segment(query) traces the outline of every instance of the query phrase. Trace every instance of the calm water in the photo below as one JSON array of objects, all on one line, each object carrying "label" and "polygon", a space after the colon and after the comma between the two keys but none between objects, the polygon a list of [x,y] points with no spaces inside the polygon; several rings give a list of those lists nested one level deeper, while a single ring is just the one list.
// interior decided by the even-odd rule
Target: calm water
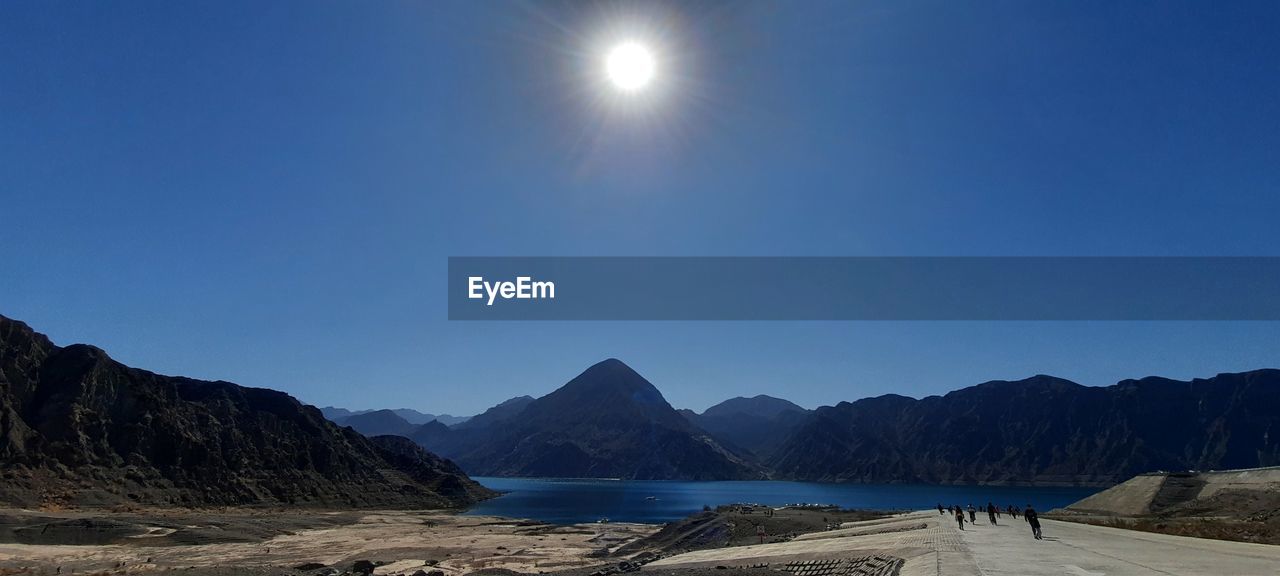
[{"label": "calm water", "polygon": [[1044,511],[1071,503],[1099,491],[1093,488],[897,485],[833,484],[763,481],[689,482],[673,481],[629,481],[507,478],[477,477],[487,487],[507,493],[501,497],[478,504],[466,513],[534,519],[559,524],[595,521],[603,517],[622,522],[662,523],[682,518],[709,505],[746,502],[777,506],[794,503],[833,504],[849,508],[894,510],[931,508],[938,503],[983,506],[990,501],[1002,507],[1009,504],[1024,506],[1029,503]]}]

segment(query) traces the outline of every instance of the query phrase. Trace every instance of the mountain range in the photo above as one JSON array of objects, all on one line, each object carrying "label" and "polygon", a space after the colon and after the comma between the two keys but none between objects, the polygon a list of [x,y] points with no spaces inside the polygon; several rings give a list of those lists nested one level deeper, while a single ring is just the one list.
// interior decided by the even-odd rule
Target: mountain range
[{"label": "mountain range", "polygon": [[919,399],[891,394],[808,410],[776,397],[733,398],[699,413],[673,408],[654,385],[619,359],[600,361],[546,396],[518,396],[451,426],[437,418],[417,423],[396,410],[347,411],[306,406],[283,392],[156,374],[122,365],[97,348],[80,344],[60,347],[22,323],[0,316],[0,500],[22,505],[143,503],[191,506],[278,503],[354,506],[433,507],[464,505],[493,495],[466,475],[711,480],[766,478],[831,482],[1110,485],[1145,472],[1280,466],[1280,370],[1260,370],[1185,381],[1151,377],[1095,388],[1044,375],[1017,381],[994,381]]},{"label": "mountain range", "polygon": [[457,461],[465,469],[476,475],[583,477],[638,479],[678,479],[695,480],[764,478],[766,473],[746,456],[723,445],[672,408],[654,386],[620,360],[608,359],[592,366],[554,392],[537,399],[514,399],[446,432],[437,425],[413,437],[426,446]]},{"label": "mountain range", "polygon": [[1109,387],[1087,387],[1059,378],[1041,375],[1018,381],[993,381],[938,396],[917,399],[890,395],[820,408],[807,418],[774,453],[767,465],[781,479],[845,482],[1113,484],[1145,472],[1245,468],[1280,465],[1280,370],[1269,369],[1184,381],[1154,377],[1123,381]]},{"label": "mountain range", "polygon": [[351,417],[376,412],[389,412],[411,425],[420,425],[435,420],[448,426],[452,426],[467,421],[470,417],[462,417],[445,414],[434,414],[420,412],[416,410],[404,408],[380,410],[369,409],[365,410],[352,410],[330,406],[319,408],[323,415],[328,419],[336,423],[343,424]]},{"label": "mountain range", "polygon": [[406,434],[425,447],[453,459],[472,474],[508,476],[587,476],[666,479],[712,479],[767,478],[824,482],[1109,485],[1141,473],[1163,470],[1246,468],[1280,464],[1280,370],[1263,370],[1185,381],[1152,377],[1093,388],[1043,374],[1018,381],[994,381],[923,399],[887,395],[808,410],[782,399],[766,396],[730,399],[699,413],[672,409],[653,386],[620,361],[611,359],[596,365],[546,397],[512,399],[461,426],[423,425]]},{"label": "mountain range", "polygon": [[463,506],[496,495],[468,478],[456,465],[399,436],[365,436],[327,421],[319,410],[278,391],[157,374],[119,364],[100,349],[79,343],[61,348],[23,323],[0,315],[0,502],[22,506],[143,504],[177,506],[201,506],[281,504],[359,507],[434,508]]}]

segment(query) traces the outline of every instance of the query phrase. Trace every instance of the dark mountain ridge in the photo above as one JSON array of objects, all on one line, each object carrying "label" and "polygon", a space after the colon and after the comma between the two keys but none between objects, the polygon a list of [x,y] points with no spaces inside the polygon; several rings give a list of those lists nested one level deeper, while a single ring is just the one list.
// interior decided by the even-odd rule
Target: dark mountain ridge
[{"label": "dark mountain ridge", "polygon": [[81,344],[59,347],[21,322],[0,316],[0,501],[25,506],[48,504],[108,505],[124,502],[182,506],[259,504],[423,508],[462,506],[494,494],[466,477],[455,465],[396,437],[366,437],[328,422],[319,411],[279,391],[161,375],[122,365],[97,348]]},{"label": "dark mountain ridge", "polygon": [[367,436],[390,435],[407,436],[413,432],[417,427],[392,410],[377,410],[349,416],[335,423],[353,428],[362,434]]},{"label": "dark mountain ridge", "polygon": [[805,413],[807,410],[787,400],[762,394],[752,397],[735,397],[712,406],[699,415],[705,417],[733,417],[743,415],[774,419],[784,413],[790,412]]},{"label": "dark mountain ridge", "polygon": [[713,437],[725,444],[746,450],[759,460],[766,460],[806,417],[809,411],[789,401],[765,395],[760,395],[750,398],[738,397],[727,400],[711,407],[700,414],[685,410],[680,413],[694,425],[708,432]]},{"label": "dark mountain ridge", "polygon": [[1186,382],[1154,377],[1124,381],[1109,387],[1087,387],[1062,379],[1041,375],[1019,381],[995,381],[920,400],[890,395],[819,408],[779,447],[769,462],[777,478],[842,482],[969,483],[1016,483],[1110,485],[1140,473],[1165,470],[1244,468],[1280,464],[1280,370],[1260,370]]},{"label": "dark mountain ridge", "polygon": [[416,439],[456,459],[463,468],[478,475],[553,477],[586,477],[640,479],[736,479],[764,477],[762,471],[741,455],[721,445],[674,410],[652,384],[619,360],[609,359],[592,366],[554,392],[526,403],[518,412],[487,426],[480,416],[446,433],[438,428],[422,431]]},{"label": "dark mountain ridge", "polygon": [[[420,412],[416,410],[404,408],[398,408],[388,410],[410,424],[416,426],[437,420],[446,425],[454,425],[467,421],[470,417],[462,417],[445,414],[434,414]],[[319,408],[326,418],[338,424],[347,425],[345,420],[351,417],[382,411],[373,409],[361,410],[352,410],[331,406]]]}]

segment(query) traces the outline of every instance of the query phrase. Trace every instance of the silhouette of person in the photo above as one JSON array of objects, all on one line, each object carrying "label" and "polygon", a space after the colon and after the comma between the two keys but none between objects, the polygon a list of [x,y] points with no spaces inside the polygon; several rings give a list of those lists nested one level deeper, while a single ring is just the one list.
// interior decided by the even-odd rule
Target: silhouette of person
[{"label": "silhouette of person", "polygon": [[959,529],[964,530],[965,519],[963,511],[957,509],[955,513],[955,517],[958,523]]},{"label": "silhouette of person", "polygon": [[940,515],[944,515],[945,514],[943,506],[940,502],[937,505],[937,510],[939,511]]},{"label": "silhouette of person", "polygon": [[968,504],[967,508],[969,516],[969,520],[971,524],[976,523],[976,510],[972,504]]},{"label": "silhouette of person", "polygon": [[1042,534],[1041,527],[1036,510],[1029,504],[1028,504],[1023,512],[1024,519],[1031,527],[1034,538],[1038,540],[1043,539]]},{"label": "silhouette of person", "polygon": [[987,511],[989,518],[990,523],[993,525],[997,525],[997,509],[993,503],[989,502],[987,506]]}]

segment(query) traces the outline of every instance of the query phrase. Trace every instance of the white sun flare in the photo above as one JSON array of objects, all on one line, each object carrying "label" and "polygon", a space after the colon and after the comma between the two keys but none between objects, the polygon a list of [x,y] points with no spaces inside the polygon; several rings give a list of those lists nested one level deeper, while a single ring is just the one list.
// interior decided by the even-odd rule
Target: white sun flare
[{"label": "white sun flare", "polygon": [[647,48],[637,42],[627,42],[614,46],[609,52],[605,61],[607,76],[614,86],[622,92],[634,92],[642,89],[650,83],[654,76],[656,67],[653,55]]}]

